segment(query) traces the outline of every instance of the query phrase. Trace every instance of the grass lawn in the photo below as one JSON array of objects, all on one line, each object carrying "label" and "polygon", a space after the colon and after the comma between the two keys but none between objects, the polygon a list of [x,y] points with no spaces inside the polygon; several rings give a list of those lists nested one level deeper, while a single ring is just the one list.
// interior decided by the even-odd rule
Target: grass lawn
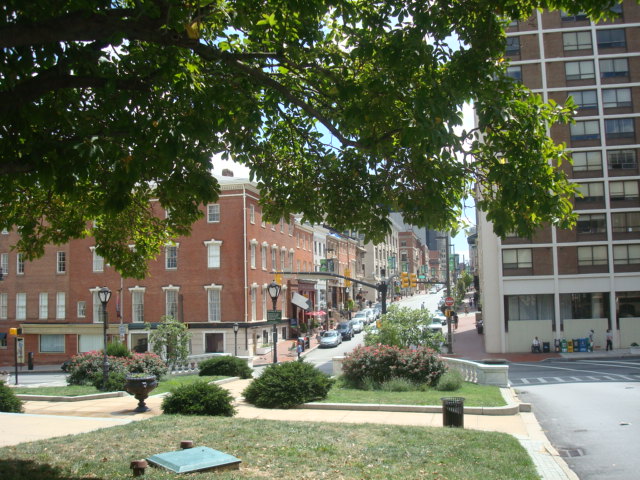
[{"label": "grass lawn", "polygon": [[[76,396],[94,394],[103,392],[90,385],[72,385],[70,386],[56,386],[31,388],[21,387],[12,389],[13,392],[17,394],[44,395],[59,396]],[[228,377],[222,376],[209,376],[186,375],[182,376],[175,376],[167,377],[159,382],[158,387],[150,393],[154,395],[167,392],[173,388],[183,384],[190,383],[200,380],[204,380],[209,382],[219,380]]]},{"label": "grass lawn", "polygon": [[376,390],[371,391],[345,388],[334,386],[330,391],[328,397],[321,403],[357,403],[380,404],[421,405],[441,405],[441,397],[465,397],[465,406],[473,406],[494,407],[506,405],[498,387],[485,385],[478,385],[465,382],[459,390],[451,392],[445,392],[436,390],[400,392],[391,392]]},{"label": "grass lawn", "polygon": [[[236,479],[299,479],[437,480],[533,480],[539,478],[531,460],[515,438],[506,434],[459,429],[385,425],[288,422],[211,417],[193,417],[173,415],[162,415],[154,418],[83,434],[27,443],[0,449],[0,472],[9,480],[32,480],[131,479],[132,475],[129,467],[130,460],[145,458],[157,453],[178,450],[180,440],[193,440],[196,446],[207,446],[235,456],[242,460],[240,471],[198,473],[197,479],[231,480]],[[178,475],[162,469],[149,469],[143,478],[176,479]]]}]

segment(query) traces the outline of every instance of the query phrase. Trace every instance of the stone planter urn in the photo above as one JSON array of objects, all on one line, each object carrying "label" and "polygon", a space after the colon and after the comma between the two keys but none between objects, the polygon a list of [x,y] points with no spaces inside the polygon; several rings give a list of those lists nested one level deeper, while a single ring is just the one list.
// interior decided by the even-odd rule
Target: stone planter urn
[{"label": "stone planter urn", "polygon": [[143,374],[133,374],[126,377],[125,389],[129,394],[134,395],[138,402],[138,407],[133,411],[139,413],[146,412],[151,409],[146,406],[145,401],[148,397],[149,393],[157,387],[158,383],[155,375]]},{"label": "stone planter urn", "polygon": [[6,385],[8,382],[8,378],[9,380],[10,373],[6,371],[0,371],[0,381],[4,382]]}]

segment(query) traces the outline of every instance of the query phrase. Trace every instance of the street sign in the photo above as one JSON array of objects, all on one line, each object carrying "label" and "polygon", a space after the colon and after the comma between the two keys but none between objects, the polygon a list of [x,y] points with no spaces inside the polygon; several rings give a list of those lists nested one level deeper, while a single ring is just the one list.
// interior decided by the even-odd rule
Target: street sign
[{"label": "street sign", "polygon": [[453,297],[446,297],[444,301],[445,305],[445,306],[449,307],[453,306],[455,302]]},{"label": "street sign", "polygon": [[282,317],[282,312],[278,310],[267,310],[267,321],[270,322],[277,322],[281,321]]},{"label": "street sign", "polygon": [[419,275],[418,278],[421,279],[426,279],[426,276],[424,275]]}]

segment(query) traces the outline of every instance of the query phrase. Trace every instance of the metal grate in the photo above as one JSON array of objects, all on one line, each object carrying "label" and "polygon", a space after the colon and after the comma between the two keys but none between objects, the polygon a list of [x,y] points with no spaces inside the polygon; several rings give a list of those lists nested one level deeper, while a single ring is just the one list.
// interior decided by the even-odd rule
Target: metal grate
[{"label": "metal grate", "polygon": [[557,448],[558,452],[560,456],[565,458],[572,457],[578,457],[583,456],[585,455],[585,451],[581,448]]}]

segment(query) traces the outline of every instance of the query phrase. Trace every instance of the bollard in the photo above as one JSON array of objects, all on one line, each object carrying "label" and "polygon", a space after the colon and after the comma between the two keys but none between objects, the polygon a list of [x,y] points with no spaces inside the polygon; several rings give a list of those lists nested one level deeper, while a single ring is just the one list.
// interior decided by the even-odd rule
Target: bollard
[{"label": "bollard", "polygon": [[180,442],[180,448],[183,449],[187,449],[194,448],[194,442],[190,440],[184,440]]},{"label": "bollard", "polygon": [[130,465],[130,469],[134,470],[133,471],[133,476],[136,477],[144,475],[145,471],[145,469],[148,465],[147,461],[143,459],[141,460],[137,460],[131,461]]}]

